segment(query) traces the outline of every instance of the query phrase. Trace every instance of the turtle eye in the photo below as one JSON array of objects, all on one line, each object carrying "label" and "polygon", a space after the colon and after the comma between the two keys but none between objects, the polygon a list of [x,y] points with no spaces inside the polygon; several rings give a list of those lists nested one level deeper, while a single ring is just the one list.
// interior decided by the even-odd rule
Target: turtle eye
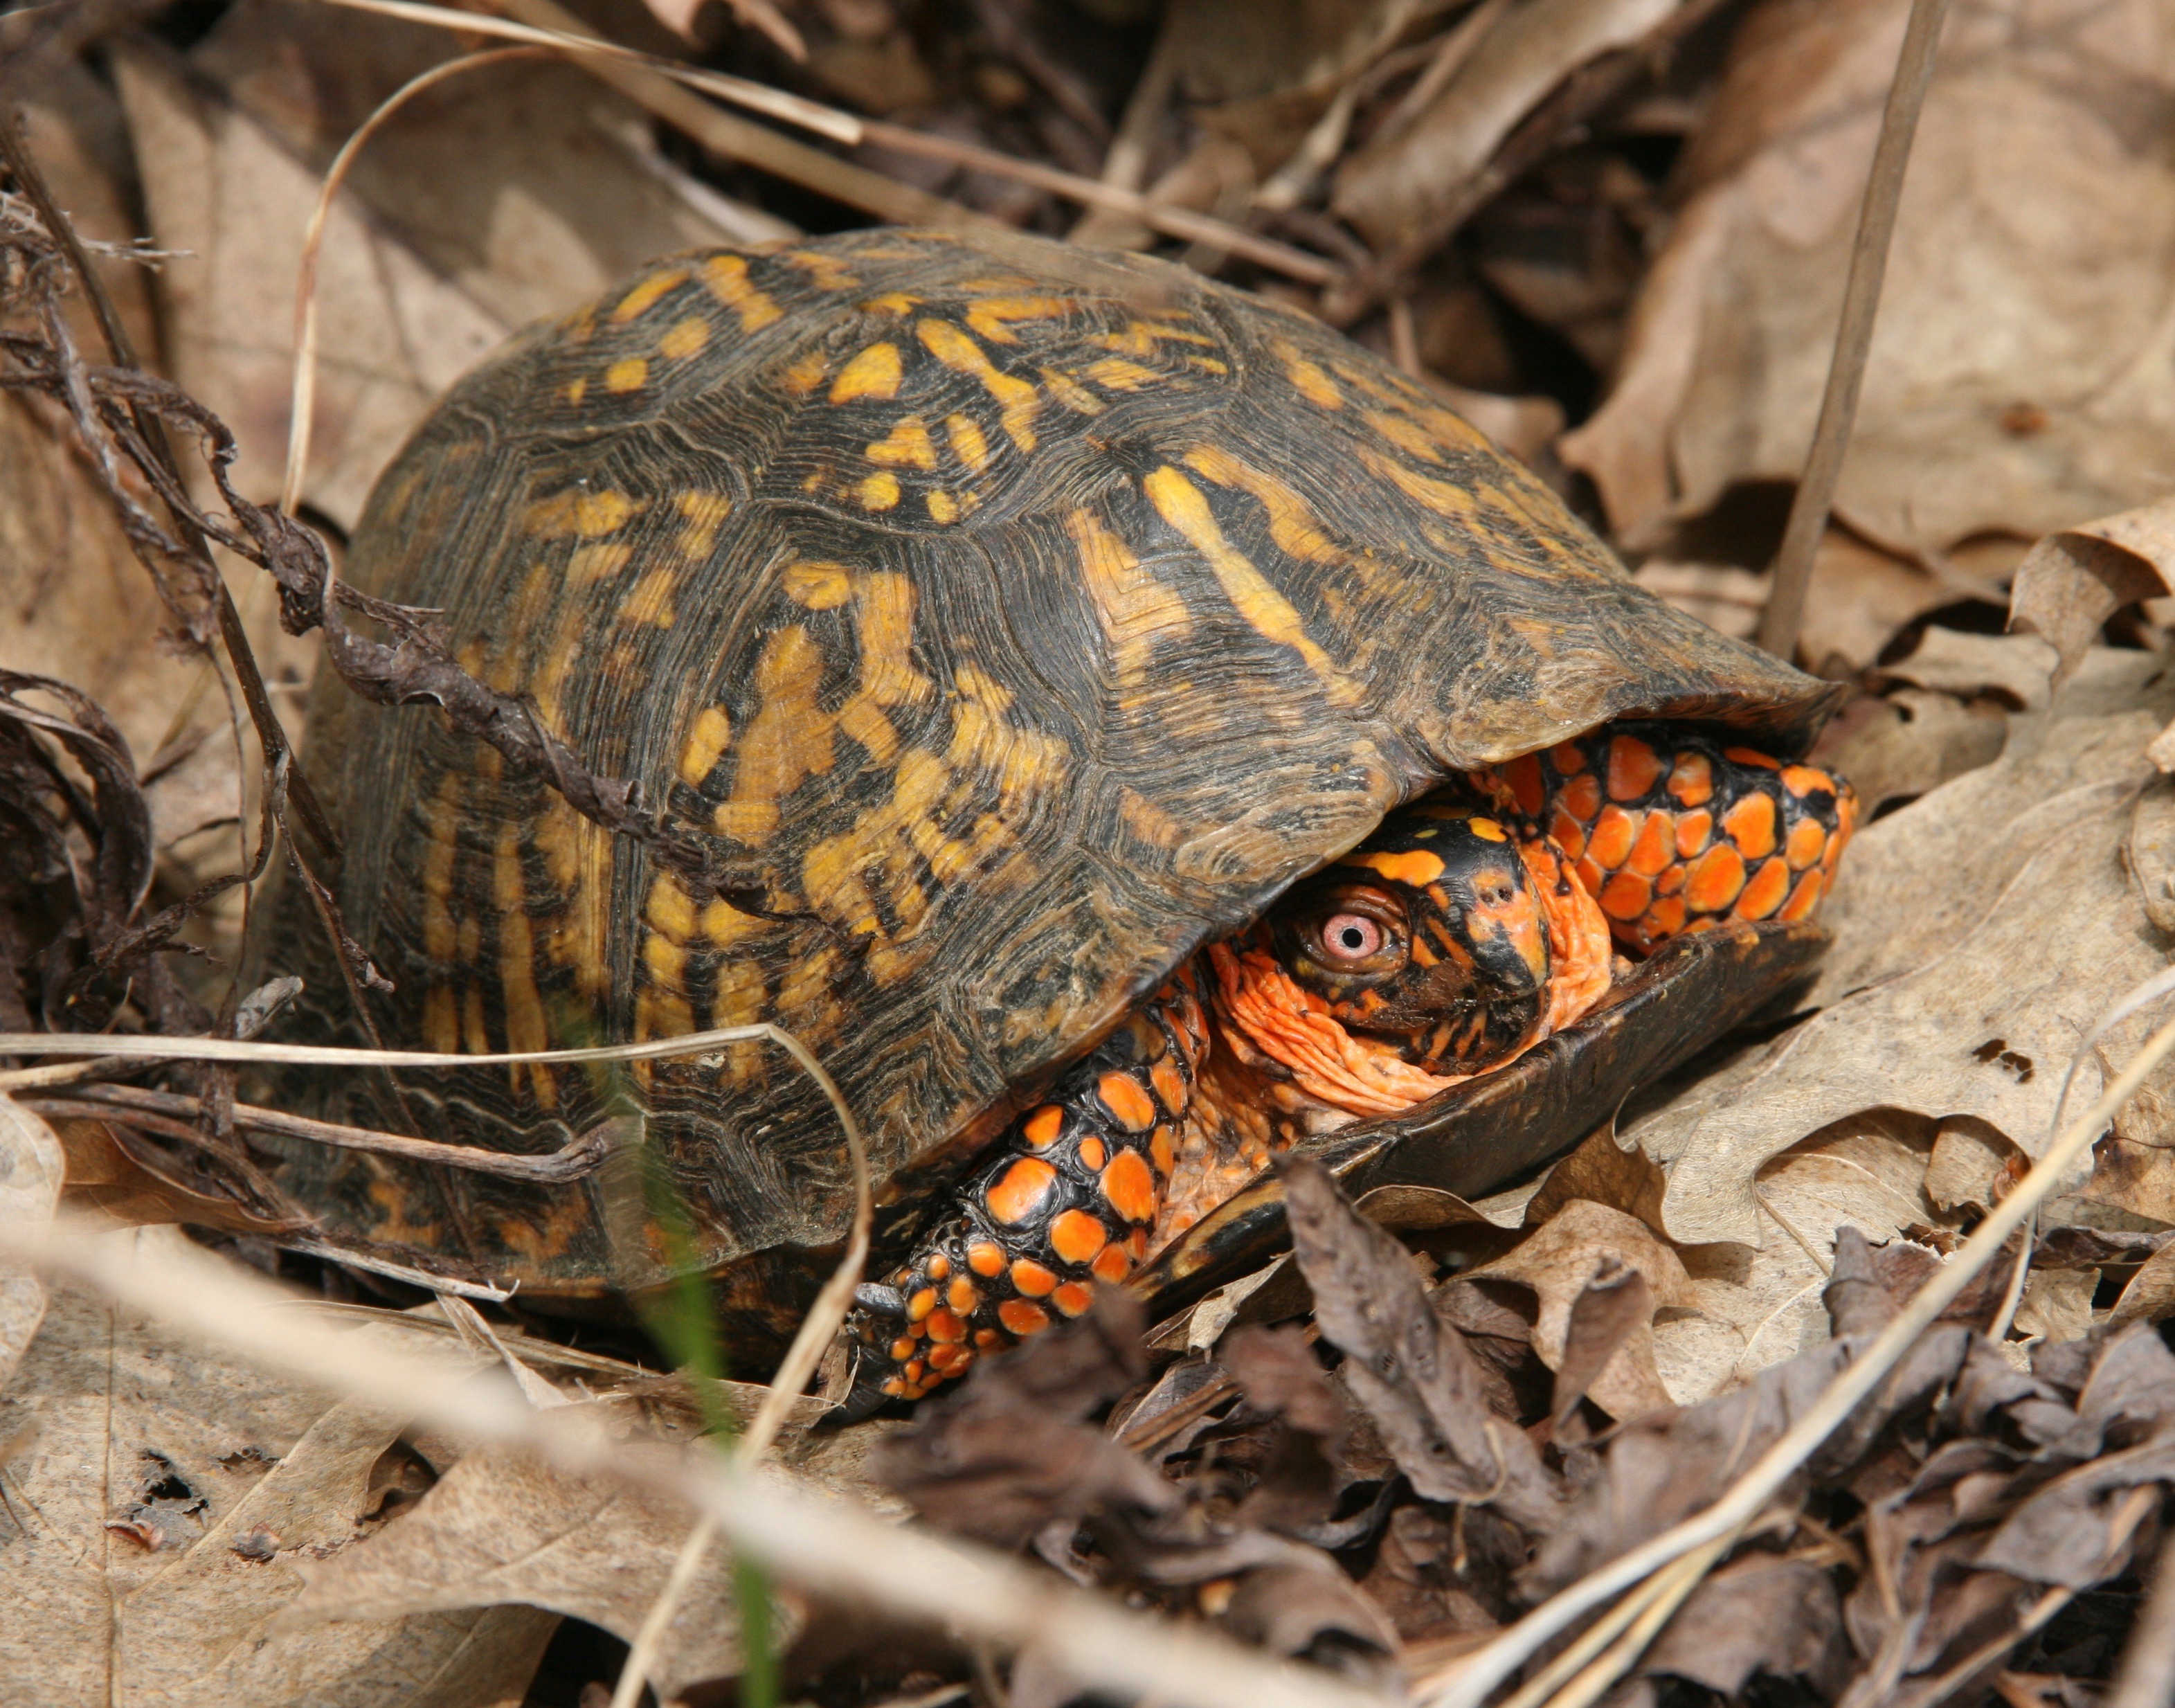
[{"label": "turtle eye", "polygon": [[1332,961],[1356,962],[1370,957],[1381,950],[1385,935],[1378,921],[1360,914],[1342,911],[1325,920],[1320,929],[1320,941],[1326,956]]}]

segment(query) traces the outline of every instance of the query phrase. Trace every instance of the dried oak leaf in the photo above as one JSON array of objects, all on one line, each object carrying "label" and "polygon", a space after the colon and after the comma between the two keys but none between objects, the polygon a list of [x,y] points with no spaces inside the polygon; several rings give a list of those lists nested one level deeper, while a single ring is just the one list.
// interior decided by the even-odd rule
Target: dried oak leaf
[{"label": "dried oak leaf", "polygon": [[1146,1373],[1138,1304],[1128,1295],[1104,1288],[1087,1317],[1034,1338],[1011,1353],[978,1362],[958,1391],[924,1408],[912,1427],[887,1439],[871,1456],[873,1479],[907,1500],[925,1520],[941,1528],[1001,1547],[1018,1547],[1054,1522],[1076,1521],[1093,1507],[1114,1505],[1158,1512],[1176,1505],[1177,1492],[1134,1456],[1080,1419],[1140,1380]]},{"label": "dried oak leaf", "polygon": [[[386,1708],[462,1708],[520,1697],[557,1619],[527,1607],[428,1613],[294,1634],[274,1630],[275,1617],[304,1590],[303,1564],[339,1553],[378,1526],[376,1471],[388,1452],[400,1455],[397,1416],[317,1394],[204,1353],[158,1326],[67,1284],[57,1284],[44,1326],[0,1398],[0,1440],[37,1427],[5,1468],[7,1497],[0,1513],[0,1678],[39,1702],[158,1700],[177,1708],[301,1708],[361,1700]],[[131,1492],[116,1500],[89,1465],[124,1467]],[[181,1238],[171,1229],[143,1229],[124,1237],[143,1241]]]},{"label": "dried oak leaf", "polygon": [[1695,1308],[1698,1300],[1681,1261],[1642,1222],[1597,1202],[1572,1199],[1508,1255],[1469,1272],[1469,1279],[1510,1282],[1532,1291],[1539,1303],[1532,1344],[1559,1378],[1552,1412],[1560,1420],[1583,1396],[1619,1420],[1673,1403],[1654,1365],[1652,1313],[1662,1307]]},{"label": "dried oak leaf", "polygon": [[[30,1238],[51,1223],[61,1198],[65,1164],[59,1141],[44,1121],[0,1093],[0,1222]],[[44,1284],[31,1270],[0,1261],[0,1385],[4,1385],[35,1336],[45,1315],[47,1296]]]},{"label": "dried oak leaf", "polygon": [[2059,654],[2054,680],[2057,686],[2075,671],[2109,616],[2125,605],[2163,596],[2175,588],[2175,502],[2162,501],[2048,534],[2032,547],[2015,572],[2009,607],[2011,628],[2042,637]]},{"label": "dried oak leaf", "polygon": [[1731,1560],[1704,1580],[1659,1635],[1640,1664],[1643,1674],[1669,1674],[1700,1684],[1726,1697],[1738,1697],[1754,1675],[1807,1678],[1824,1699],[1833,1700],[1847,1681],[1851,1659],[1833,1575],[1817,1564],[1756,1551]]},{"label": "dried oak leaf", "polygon": [[1557,1521],[1559,1489],[1523,1432],[1489,1410],[1483,1374],[1460,1333],[1435,1313],[1407,1250],[1395,1238],[1355,1212],[1325,1169],[1303,1158],[1279,1161],[1295,1255],[1315,1295],[1317,1322],[1323,1337],[1346,1353],[1343,1379],[1376,1423],[1386,1445],[1417,1491],[1428,1499],[1490,1504],[1529,1531],[1545,1532]]}]

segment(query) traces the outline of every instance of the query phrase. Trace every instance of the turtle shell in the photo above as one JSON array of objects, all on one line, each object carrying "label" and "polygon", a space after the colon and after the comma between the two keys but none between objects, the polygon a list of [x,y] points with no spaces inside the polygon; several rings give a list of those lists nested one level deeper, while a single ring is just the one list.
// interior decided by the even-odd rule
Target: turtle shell
[{"label": "turtle shell", "polygon": [[[638,780],[649,800],[714,838],[770,918],[693,893],[424,708],[388,713],[320,686],[307,753],[349,840],[336,892],[349,926],[397,988],[366,997],[385,1041],[473,1053],[643,1038],[766,1019],[793,1031],[822,1057],[854,1105],[887,1182],[931,1179],[979,1146],[1175,966],[1453,772],[1519,755],[1630,713],[1724,726],[1785,756],[1803,750],[1838,691],[1668,608],[1639,588],[1547,488],[1409,379],[1305,317],[1157,260],[887,231],[671,258],[580,314],[524,333],[455,387],[382,478],[355,537],[348,577],[380,598],[437,610],[469,669],[533,706],[598,773]],[[692,1212],[697,1261],[746,1276],[751,1301],[778,1293],[764,1256],[836,1244],[851,1204],[847,1157],[828,1105],[780,1052],[750,1043],[615,1076],[534,1066],[313,1081],[324,1113],[514,1152],[551,1152],[630,1097]],[[296,1146],[284,1175],[334,1238],[430,1269],[553,1294],[637,1285],[661,1272],[662,1247],[612,1237],[616,1170],[551,1188]],[[289,897],[274,970],[306,970],[314,1007],[294,1031],[361,1038],[353,1002],[304,903]]]}]

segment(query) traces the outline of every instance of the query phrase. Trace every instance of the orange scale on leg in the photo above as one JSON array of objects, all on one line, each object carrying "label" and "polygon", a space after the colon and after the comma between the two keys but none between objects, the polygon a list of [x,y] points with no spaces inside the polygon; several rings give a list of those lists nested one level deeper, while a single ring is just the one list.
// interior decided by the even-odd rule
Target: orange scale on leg
[{"label": "orange scale on leg", "polygon": [[991,1214],[1001,1222],[1015,1223],[1027,1219],[1038,1207],[1056,1179],[1055,1170],[1047,1163],[1030,1157],[1016,1160],[1004,1175],[988,1189],[985,1201]]},{"label": "orange scale on leg", "polygon": [[1650,793],[1663,773],[1663,762],[1647,742],[1631,735],[1617,735],[1611,740],[1608,751],[1608,792],[1612,800],[1626,802],[1640,800]]},{"label": "orange scale on leg", "polygon": [[929,1287],[919,1290],[910,1296],[908,1301],[906,1315],[909,1323],[919,1323],[925,1320],[937,1306],[938,1296],[936,1288]]},{"label": "orange scale on leg", "polygon": [[1029,1144],[1038,1149],[1045,1148],[1057,1139],[1061,1131],[1064,1112],[1060,1106],[1050,1104],[1043,1106],[1028,1117],[1023,1125],[1022,1131]]},{"label": "orange scale on leg", "polygon": [[1701,914],[1718,914],[1729,907],[1744,887],[1746,876],[1744,861],[1734,847],[1723,842],[1711,848],[1692,865],[1683,895],[1689,909]]},{"label": "orange scale on leg", "polygon": [[1045,1297],[1058,1285],[1059,1277],[1046,1266],[1031,1259],[1022,1258],[1015,1261],[1011,1266],[1011,1278],[1018,1293],[1033,1297]]},{"label": "orange scale on leg", "polygon": [[1150,1158],[1156,1170],[1167,1180],[1174,1174],[1176,1158],[1174,1130],[1167,1125],[1158,1126],[1153,1134],[1150,1143]]},{"label": "orange scale on leg", "polygon": [[980,1293],[963,1276],[952,1282],[946,1293],[946,1303],[952,1310],[963,1316],[970,1315],[980,1302]]},{"label": "orange scale on leg", "polygon": [[1513,760],[1500,768],[1500,774],[1520,811],[1530,818],[1537,818],[1543,808],[1546,790],[1538,756],[1528,754]]},{"label": "orange scale on leg", "polygon": [[1147,1248],[1147,1230],[1144,1228],[1136,1228],[1126,1238],[1125,1244],[1136,1262],[1146,1260]]},{"label": "orange scale on leg", "polygon": [[1645,934],[1650,941],[1661,941],[1684,930],[1686,917],[1685,905],[1679,897],[1669,897],[1657,901],[1648,911],[1641,924]]},{"label": "orange scale on leg", "polygon": [[999,1350],[1004,1344],[1004,1337],[999,1330],[990,1328],[982,1328],[975,1331],[974,1338],[976,1347],[984,1352]]},{"label": "orange scale on leg", "polygon": [[1627,871],[1614,874],[1604,885],[1597,900],[1603,912],[1614,919],[1624,923],[1637,918],[1646,911],[1652,899],[1652,886],[1646,879]]},{"label": "orange scale on leg", "polygon": [[1582,773],[1565,784],[1557,795],[1559,804],[1581,822],[1590,824],[1603,805],[1602,788],[1599,779],[1591,773]]},{"label": "orange scale on leg", "polygon": [[1052,1295],[1052,1302],[1061,1313],[1069,1317],[1077,1317],[1084,1314],[1092,1304],[1093,1291],[1089,1284],[1080,1282],[1067,1282],[1059,1287]]},{"label": "orange scale on leg", "polygon": [[1576,859],[1574,870],[1581,887],[1591,896],[1597,895],[1605,880],[1604,875],[1590,855]]},{"label": "orange scale on leg", "polygon": [[1782,767],[1779,761],[1757,750],[1741,746],[1733,746],[1724,749],[1724,756],[1736,762],[1768,770],[1779,772]]},{"label": "orange scale on leg", "polygon": [[971,1357],[971,1353],[962,1347],[948,1343],[932,1347],[927,1361],[930,1368],[937,1371],[948,1374],[965,1358]]},{"label": "orange scale on leg", "polygon": [[1704,810],[1686,813],[1676,821],[1676,851],[1681,858],[1690,859],[1700,854],[1706,846],[1711,832],[1713,820],[1711,813]]},{"label": "orange scale on leg", "polygon": [[947,1308],[941,1308],[928,1319],[929,1338],[934,1342],[951,1343],[964,1341],[968,1327],[960,1316]]},{"label": "orange scale on leg", "polygon": [[1655,877],[1674,862],[1676,825],[1673,816],[1663,810],[1649,811],[1624,864],[1628,870],[1648,878]]},{"label": "orange scale on leg", "polygon": [[1081,1210],[1068,1210],[1055,1218],[1050,1228],[1050,1246],[1060,1260],[1072,1265],[1087,1265],[1104,1249],[1109,1235],[1098,1218]]},{"label": "orange scale on leg", "polygon": [[1825,827],[1816,820],[1808,817],[1800,820],[1789,832],[1784,844],[1785,858],[1793,870],[1803,870],[1816,863],[1825,850],[1827,838]]},{"label": "orange scale on leg", "polygon": [[1818,903],[1825,887],[1825,880],[1823,872],[1814,870],[1804,873],[1798,880],[1788,899],[1781,910],[1780,916],[1783,920],[1794,921],[1806,918]]},{"label": "orange scale on leg", "polygon": [[1136,1152],[1122,1151],[1104,1172],[1100,1184],[1103,1195],[1128,1223],[1146,1223],[1153,1221],[1157,1207],[1157,1191],[1153,1171]]},{"label": "orange scale on leg", "polygon": [[1682,806],[1694,807],[1704,805],[1713,795],[1711,762],[1705,755],[1688,751],[1677,753],[1668,788],[1669,794]]},{"label": "orange scale on leg", "polygon": [[1041,1331],[1050,1326],[1050,1319],[1047,1312],[1039,1306],[1018,1299],[1010,1299],[1001,1304],[998,1312],[1000,1320],[1006,1330],[1015,1336],[1023,1338]]},{"label": "orange scale on leg", "polygon": [[1105,1247],[1091,1265],[1092,1272],[1101,1280],[1114,1284],[1123,1282],[1131,1272],[1133,1261],[1123,1245],[1113,1244]]},{"label": "orange scale on leg", "polygon": [[979,1241],[969,1246],[967,1254],[968,1265],[974,1272],[985,1277],[994,1277],[1002,1272],[1006,1262],[1001,1247],[991,1241]]},{"label": "orange scale on leg", "polygon": [[1158,1114],[1153,1098],[1129,1074],[1113,1070],[1098,1076],[1096,1093],[1106,1109],[1129,1131],[1144,1131],[1154,1123]]},{"label": "orange scale on leg", "polygon": [[1553,813],[1548,833],[1557,843],[1567,858],[1575,860],[1584,853],[1587,839],[1586,827],[1559,806]]},{"label": "orange scale on leg", "polygon": [[929,1278],[933,1281],[941,1281],[949,1277],[951,1266],[948,1257],[940,1253],[932,1255],[927,1261],[925,1272]]},{"label": "orange scale on leg", "polygon": [[1767,918],[1782,904],[1789,888],[1789,872],[1786,863],[1781,859],[1771,858],[1761,864],[1741,892],[1733,911],[1737,918],[1755,920]]},{"label": "orange scale on leg", "polygon": [[1587,764],[1585,755],[1576,743],[1565,741],[1556,745],[1549,750],[1549,756],[1552,767],[1562,776],[1573,777],[1584,771]]},{"label": "orange scale on leg", "polygon": [[1183,1112],[1189,1102],[1184,1074],[1174,1056],[1167,1055],[1155,1062],[1150,1071],[1151,1083],[1165,1114],[1174,1116]]},{"label": "orange scale on leg", "polygon": [[1100,1138],[1091,1135],[1082,1140],[1077,1148],[1077,1158],[1090,1173],[1099,1172],[1108,1158],[1106,1148]]},{"label": "orange scale on leg", "polygon": [[1604,870],[1613,870],[1622,865],[1629,854],[1639,827],[1639,817],[1613,804],[1603,808],[1597,819],[1585,854]]},{"label": "orange scale on leg", "polygon": [[1800,797],[1818,790],[1837,792],[1835,778],[1829,773],[1815,767],[1794,764],[1784,767],[1781,773],[1782,782],[1793,795]]},{"label": "orange scale on leg", "polygon": [[1687,868],[1682,862],[1671,865],[1655,879],[1655,887],[1657,896],[1673,896],[1681,891],[1686,881]]},{"label": "orange scale on leg", "polygon": [[909,1360],[914,1355],[916,1342],[913,1337],[901,1337],[890,1344],[890,1355],[895,1363],[903,1363]]},{"label": "orange scale on leg", "polygon": [[1722,827],[1747,860],[1759,860],[1774,851],[1776,845],[1776,813],[1774,798],[1763,790],[1749,794],[1728,811],[1722,821]]}]

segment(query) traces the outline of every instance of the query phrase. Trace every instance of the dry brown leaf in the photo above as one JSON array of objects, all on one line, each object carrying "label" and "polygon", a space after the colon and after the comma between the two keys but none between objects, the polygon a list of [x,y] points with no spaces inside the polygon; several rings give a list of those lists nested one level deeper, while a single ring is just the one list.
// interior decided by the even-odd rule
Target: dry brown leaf
[{"label": "dry brown leaf", "polygon": [[1612,1125],[1597,1129],[1574,1151],[1557,1162],[1523,1207],[1525,1228],[1538,1228],[1574,1200],[1586,1200],[1632,1216],[1658,1234],[1664,1176],[1635,1145],[1628,1147],[1619,1140]]},{"label": "dry brown leaf", "polygon": [[66,1156],[66,1198],[70,1204],[91,1207],[117,1223],[130,1225],[187,1224],[241,1233],[293,1233],[294,1223],[261,1221],[236,1200],[197,1191],[147,1167],[127,1152],[106,1121],[64,1118],[53,1126]]},{"label": "dry brown leaf", "polygon": [[2042,1337],[2052,1343],[2080,1339],[2094,1327],[2093,1296],[2101,1278],[2097,1268],[2075,1270],[2033,1270],[2029,1276],[2014,1320],[2017,1331],[2024,1336]]},{"label": "dry brown leaf", "polygon": [[[2143,908],[2156,929],[2175,933],[2175,783],[2163,776],[2145,789],[2138,798],[2125,849],[2126,860]],[[2165,733],[2154,745],[2166,740]]]},{"label": "dry brown leaf", "polygon": [[2067,678],[2096,638],[2106,619],[2124,605],[2163,596],[2175,588],[2175,501],[2164,501],[2048,534],[2033,546],[2016,571],[2010,601],[2010,626],[2043,637],[2060,657],[2057,680]]},{"label": "dry brown leaf", "polygon": [[[486,1449],[462,1459],[400,1521],[308,1572],[308,1586],[280,1617],[280,1630],[392,1620],[420,1614],[523,1604],[586,1619],[631,1642],[672,1570],[694,1518],[688,1508],[621,1481],[575,1477],[506,1449]],[[722,1543],[713,1543],[662,1637],[649,1676],[664,1696],[677,1696],[695,1683],[735,1676],[740,1670],[730,1557]],[[686,1449],[629,1439],[621,1450],[671,1456]],[[797,1608],[778,1608],[779,1640],[789,1642],[800,1621]],[[583,1402],[623,1410],[621,1402]]]},{"label": "dry brown leaf", "polygon": [[1907,623],[1958,599],[1960,589],[1838,528],[1830,528],[1818,547],[1799,634],[1798,648],[1808,663],[1831,675],[1847,675],[1869,668]]},{"label": "dry brown leaf", "polygon": [[1500,20],[1408,129],[1350,156],[1338,169],[1331,206],[1378,249],[1390,246],[1482,170],[1516,124],[1570,73],[1597,57],[1635,42],[1676,10],[1681,0],[1532,0]]},{"label": "dry brown leaf", "polygon": [[[31,1234],[50,1223],[60,1201],[65,1160],[57,1139],[44,1121],[0,1093],[0,1222]],[[47,1305],[45,1284],[30,1271],[0,1262],[0,1385],[4,1385],[38,1331]]]},{"label": "dry brown leaf", "polygon": [[2002,1135],[1966,1117],[1941,1122],[1925,1173],[1924,1190],[1931,1202],[1943,1211],[1990,1209],[2028,1168],[2029,1159]]},{"label": "dry brown leaf", "polygon": [[[518,1703],[556,1619],[529,1608],[424,1616],[281,1636],[270,1623],[303,1588],[301,1565],[345,1548],[374,1525],[406,1521],[373,1511],[400,1483],[380,1467],[423,1467],[410,1450],[397,1447],[398,1418],[235,1365],[69,1286],[57,1286],[40,1336],[0,1396],[0,1440],[30,1425],[31,1439],[0,1472],[7,1498],[0,1505],[0,1677],[49,1708],[155,1700],[176,1707],[475,1708]],[[181,1238],[173,1229],[147,1229],[111,1237],[142,1240]]]},{"label": "dry brown leaf", "polygon": [[[2175,166],[2161,150],[2138,146],[2129,115],[2156,111],[2175,89],[2164,0],[1957,0],[1911,159],[1854,435],[1841,477],[1837,511],[1872,539],[1936,551],[1972,534],[2000,531],[2027,539],[2145,502],[2160,491],[2175,406],[2175,349],[2163,332],[2175,302]],[[1619,534],[1643,540],[1671,516],[1704,512],[1734,482],[1798,476],[1831,351],[1847,256],[1908,0],[1766,1],[1738,30],[1722,89],[1678,171],[1690,196],[1643,287],[1617,384],[1601,412],[1563,442],[1565,459],[1593,475]]]},{"label": "dry brown leaf", "polygon": [[[1653,1308],[1696,1309],[1697,1298],[1681,1260],[1643,1223],[1624,1212],[1587,1200],[1571,1200],[1510,1253],[1469,1272],[1469,1278],[1513,1282],[1534,1293],[1540,1309],[1532,1333],[1534,1349],[1552,1370],[1563,1369],[1574,1308],[1584,1291],[1609,1272],[1630,1268],[1643,1277]],[[1620,1421],[1673,1403],[1656,1369],[1651,1317],[1619,1346],[1585,1391],[1600,1407]]]},{"label": "dry brown leaf", "polygon": [[2030,636],[1973,634],[1929,625],[1907,655],[1881,665],[1879,676],[1965,699],[1990,697],[2018,711],[2045,711],[2055,690],[2057,656],[2045,643]]},{"label": "dry brown leaf", "polygon": [[2175,1246],[2165,1246],[2148,1258],[2126,1285],[2112,1309],[2111,1321],[2117,1326],[2135,1320],[2159,1321],[2175,1315]]},{"label": "dry brown leaf", "polygon": [[1956,776],[1991,762],[2000,755],[2007,734],[2006,718],[1994,708],[1968,707],[1948,694],[1903,688],[1885,697],[1861,725],[1825,756],[1858,789],[1862,812],[1870,816],[1889,801],[1907,802]]}]

